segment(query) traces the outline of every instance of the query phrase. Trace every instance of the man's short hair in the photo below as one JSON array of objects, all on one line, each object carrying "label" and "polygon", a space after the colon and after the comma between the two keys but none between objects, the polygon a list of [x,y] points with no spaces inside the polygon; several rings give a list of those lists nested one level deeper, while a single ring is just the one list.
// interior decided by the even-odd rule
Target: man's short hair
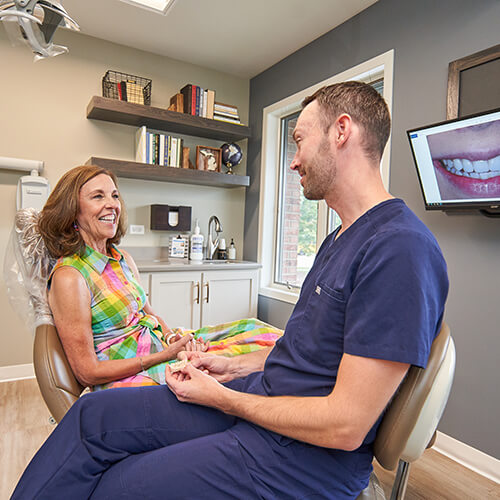
[{"label": "man's short hair", "polygon": [[347,81],[323,87],[319,89],[312,95],[305,98],[302,103],[303,108],[313,101],[317,101],[321,111],[321,120],[326,132],[339,116],[344,113],[348,114],[362,129],[362,147],[367,157],[379,163],[390,134],[391,120],[387,104],[383,98],[371,85],[356,81]]}]

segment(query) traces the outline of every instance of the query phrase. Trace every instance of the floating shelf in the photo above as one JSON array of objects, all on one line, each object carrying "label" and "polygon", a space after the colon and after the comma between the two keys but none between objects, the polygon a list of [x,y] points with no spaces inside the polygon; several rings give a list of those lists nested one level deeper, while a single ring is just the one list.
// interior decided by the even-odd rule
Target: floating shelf
[{"label": "floating shelf", "polygon": [[248,126],[233,124],[172,111],[164,109],[97,96],[93,96],[87,107],[87,118],[135,126],[139,127],[144,125],[150,128],[186,135],[222,140],[231,142],[249,138],[251,134]]},{"label": "floating shelf", "polygon": [[85,163],[103,167],[113,172],[119,177],[147,180],[159,181],[218,187],[231,188],[249,186],[250,180],[249,176],[232,175],[216,172],[160,166],[135,162],[96,157],[92,157]]}]

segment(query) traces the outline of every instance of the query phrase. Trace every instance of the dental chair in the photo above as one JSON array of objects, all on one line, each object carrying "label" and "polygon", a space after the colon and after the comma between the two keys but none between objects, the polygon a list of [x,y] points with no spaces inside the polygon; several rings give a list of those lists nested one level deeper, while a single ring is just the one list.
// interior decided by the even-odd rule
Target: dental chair
[{"label": "dental chair", "polygon": [[[419,458],[425,450],[434,444],[437,427],[447,403],[453,380],[456,357],[455,348],[448,325],[443,322],[440,332],[433,342],[426,369],[411,366],[406,376],[388,407],[378,430],[374,445],[374,455],[379,464],[387,470],[393,470],[398,467],[391,494],[390,500],[402,500],[405,494],[409,476],[410,464]],[[373,472],[368,487],[358,496],[358,500],[386,500],[383,490]]]},{"label": "dental chair", "polygon": [[34,342],[33,361],[36,378],[43,398],[52,416],[51,421],[59,422],[67,411],[85,389],[76,379],[72,371],[55,328],[52,315],[48,304],[46,290],[47,278],[53,263],[49,256],[38,230],[38,212],[33,209],[22,209],[16,213],[14,227],[8,245],[4,265],[4,277],[9,298],[13,307],[34,332]]},{"label": "dental chair", "polygon": [[54,325],[43,324],[36,327],[33,354],[33,359],[36,378],[43,398],[54,420],[59,422],[72,405],[80,396],[85,388],[78,382],[73,373],[66,356]]}]

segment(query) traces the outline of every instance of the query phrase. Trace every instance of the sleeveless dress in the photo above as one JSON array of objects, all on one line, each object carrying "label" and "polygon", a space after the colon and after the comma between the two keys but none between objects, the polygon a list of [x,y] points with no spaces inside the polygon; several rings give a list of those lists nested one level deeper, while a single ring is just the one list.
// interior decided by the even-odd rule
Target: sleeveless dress
[{"label": "sleeveless dress", "polygon": [[[146,303],[146,296],[143,289],[135,278],[122,253],[114,245],[111,250],[111,256],[104,255],[86,245],[83,253],[61,258],[55,263],[48,280],[49,289],[53,273],[62,266],[69,266],[80,272],[87,284],[91,297],[91,319],[95,352],[100,361],[133,358],[161,351],[167,348],[161,326],[155,316],[145,313],[143,309]],[[212,326],[206,326],[198,330],[187,330],[174,327],[173,332],[182,334],[191,333],[197,338],[210,341],[209,351],[221,355],[232,356],[252,352],[273,345],[283,331],[256,319],[250,318]],[[118,387],[130,387],[165,384],[165,368],[167,361],[153,366],[135,375],[119,380],[94,386],[92,391]]]}]

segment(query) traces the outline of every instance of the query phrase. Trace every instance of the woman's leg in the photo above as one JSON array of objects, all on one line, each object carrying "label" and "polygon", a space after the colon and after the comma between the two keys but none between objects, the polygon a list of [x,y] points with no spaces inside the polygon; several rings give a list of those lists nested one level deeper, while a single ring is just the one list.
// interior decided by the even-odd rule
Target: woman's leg
[{"label": "woman's leg", "polygon": [[166,386],[109,390],[83,396],[70,410],[35,456],[24,473],[12,497],[13,500],[69,498],[88,498],[96,486],[102,474],[115,463],[133,454],[143,453],[176,443],[223,431],[234,424],[235,418],[212,409],[179,402]]}]

